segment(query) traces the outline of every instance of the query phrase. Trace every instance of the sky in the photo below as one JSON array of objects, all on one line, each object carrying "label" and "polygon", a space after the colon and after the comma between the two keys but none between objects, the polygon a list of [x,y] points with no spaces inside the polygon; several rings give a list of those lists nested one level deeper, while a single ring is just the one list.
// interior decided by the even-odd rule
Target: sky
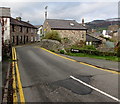
[{"label": "sky", "polygon": [[69,0],[70,1],[66,0],[59,1],[51,0],[53,1],[45,0],[47,1],[34,0],[34,2],[29,0],[30,1],[18,0],[12,0],[8,2],[7,0],[1,0],[0,3],[0,7],[7,7],[11,8],[11,16],[14,18],[18,17],[16,16],[21,16],[23,21],[27,21],[29,20],[31,24],[35,25],[39,25],[43,24],[43,23],[45,19],[45,7],[48,6],[47,10],[48,14],[48,17],[46,18],[53,19],[70,19],[75,20],[80,23],[81,23],[83,17],[85,21],[85,22],[89,22],[94,20],[98,20],[112,18],[117,18],[118,16],[118,1],[116,0],[109,0],[109,2],[105,2],[101,0],[83,0],[85,1],[73,0],[75,1]]}]

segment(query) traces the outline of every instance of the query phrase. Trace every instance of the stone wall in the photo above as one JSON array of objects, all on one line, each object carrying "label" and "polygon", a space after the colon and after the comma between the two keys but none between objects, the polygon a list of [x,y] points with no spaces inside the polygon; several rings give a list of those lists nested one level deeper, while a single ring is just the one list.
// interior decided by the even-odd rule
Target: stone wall
[{"label": "stone wall", "polygon": [[40,43],[37,44],[40,46],[49,50],[52,50],[57,52],[63,49],[64,49],[64,47],[59,41],[47,39],[43,39],[43,41],[42,39]]},{"label": "stone wall", "polygon": [[43,25],[43,32],[44,36],[47,32],[51,31],[51,27],[49,25],[47,21],[45,21]]},{"label": "stone wall", "polygon": [[86,30],[56,30],[59,34],[61,38],[69,38],[67,39],[71,40],[71,44],[79,43],[81,41],[79,40],[86,41]]}]

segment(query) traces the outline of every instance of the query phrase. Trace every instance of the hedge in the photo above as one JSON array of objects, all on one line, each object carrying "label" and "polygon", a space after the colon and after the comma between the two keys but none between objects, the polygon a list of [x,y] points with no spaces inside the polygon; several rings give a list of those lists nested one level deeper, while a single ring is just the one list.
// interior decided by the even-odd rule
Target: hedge
[{"label": "hedge", "polygon": [[95,50],[88,50],[84,49],[83,51],[83,49],[79,49],[79,51],[78,52],[74,51],[72,50],[74,49],[69,50],[73,53],[84,53],[93,55],[102,56],[117,56],[117,53],[115,52],[102,52]]}]

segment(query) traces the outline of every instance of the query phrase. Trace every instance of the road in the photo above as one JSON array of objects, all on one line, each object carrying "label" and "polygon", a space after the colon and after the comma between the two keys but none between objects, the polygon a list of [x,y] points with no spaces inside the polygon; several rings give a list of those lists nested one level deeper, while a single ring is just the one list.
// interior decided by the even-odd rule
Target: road
[{"label": "road", "polygon": [[[117,74],[103,70],[102,70],[85,65],[66,59],[63,58],[51,53],[37,47],[33,46],[22,46],[16,48],[18,61],[20,75],[26,103],[27,102],[117,102],[114,98],[119,99],[118,92],[118,74]],[[83,84],[85,83],[95,88],[93,89]],[[79,80],[83,82],[83,83],[76,81]],[[76,79],[78,80],[76,80],[71,77],[77,78]],[[99,91],[95,90],[95,89],[99,89],[100,93]],[[113,97],[109,97],[110,94]],[[102,92],[106,93],[105,94],[101,93]],[[104,95],[107,94],[109,94],[108,95]]]}]

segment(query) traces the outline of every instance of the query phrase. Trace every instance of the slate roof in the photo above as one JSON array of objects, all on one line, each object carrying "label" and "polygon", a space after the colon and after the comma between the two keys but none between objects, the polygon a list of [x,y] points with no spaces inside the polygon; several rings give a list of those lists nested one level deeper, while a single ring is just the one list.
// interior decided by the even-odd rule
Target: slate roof
[{"label": "slate roof", "polygon": [[36,27],[29,23],[28,22],[20,21],[11,17],[10,22],[11,25],[15,25],[27,27],[34,28],[36,29]]},{"label": "slate roof", "polygon": [[86,41],[90,41],[88,42],[92,41],[96,42],[100,42],[101,40],[96,38],[92,36],[87,34],[86,37]]},{"label": "slate roof", "polygon": [[52,29],[56,29],[60,30],[58,29],[69,30],[87,30],[87,28],[86,28],[80,24],[78,23],[74,20],[67,20],[53,19],[49,19],[45,20],[47,21],[51,28]]}]

